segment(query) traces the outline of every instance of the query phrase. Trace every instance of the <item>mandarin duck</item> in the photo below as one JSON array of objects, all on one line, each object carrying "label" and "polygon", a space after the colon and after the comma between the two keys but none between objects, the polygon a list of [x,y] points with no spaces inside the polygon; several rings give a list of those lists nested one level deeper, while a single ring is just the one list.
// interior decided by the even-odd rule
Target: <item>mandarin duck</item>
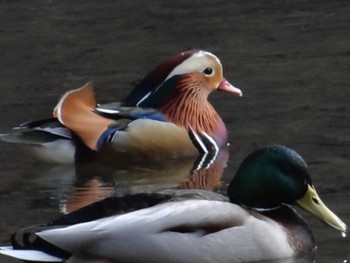
[{"label": "mandarin duck", "polygon": [[2,247],[0,253],[24,260],[59,262],[69,257],[69,262],[88,262],[92,259],[103,259],[108,262],[245,262],[292,258],[313,255],[315,247],[314,237],[307,223],[291,205],[296,205],[316,216],[335,229],[345,232],[347,227],[335,214],[328,209],[317,194],[305,162],[300,155],[293,150],[284,146],[273,145],[253,152],[243,161],[228,188],[227,196],[204,190],[177,190],[169,189],[159,192],[143,193],[121,197],[110,197],[85,207],[42,226],[24,229],[12,237],[12,246]]},{"label": "mandarin duck", "polygon": [[35,154],[40,158],[57,162],[69,162],[79,155],[78,149],[87,149],[97,152],[113,153],[132,154],[136,156],[154,158],[167,156],[168,157],[191,156],[198,153],[209,154],[214,157],[220,148],[227,146],[227,132],[224,122],[207,99],[209,94],[214,90],[230,92],[241,97],[242,92],[230,84],[223,76],[222,65],[216,56],[206,51],[198,50],[189,50],[170,58],[159,65],[136,86],[125,99],[120,102],[103,105],[97,105],[94,97],[93,86],[89,83],[78,89],[67,92],[59,101],[53,112],[53,118],[41,121],[25,123],[19,126],[16,133],[2,134],[0,138],[4,141],[14,142],[33,146]]}]

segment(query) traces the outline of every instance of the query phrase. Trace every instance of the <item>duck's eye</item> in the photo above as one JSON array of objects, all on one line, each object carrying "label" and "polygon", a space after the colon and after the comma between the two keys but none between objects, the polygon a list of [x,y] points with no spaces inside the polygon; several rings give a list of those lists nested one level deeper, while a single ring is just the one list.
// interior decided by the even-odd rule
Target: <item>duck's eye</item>
[{"label": "duck's eye", "polygon": [[213,71],[214,70],[210,67],[208,67],[204,69],[203,72],[204,74],[208,75],[212,75]]}]

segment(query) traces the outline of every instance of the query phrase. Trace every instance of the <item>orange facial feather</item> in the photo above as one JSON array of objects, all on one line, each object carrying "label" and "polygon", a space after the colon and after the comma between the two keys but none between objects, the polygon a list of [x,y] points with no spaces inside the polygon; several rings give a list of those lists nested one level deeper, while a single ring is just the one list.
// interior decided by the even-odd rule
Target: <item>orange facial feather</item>
[{"label": "orange facial feather", "polygon": [[181,80],[168,101],[164,105],[160,107],[160,111],[171,121],[180,126],[185,127],[188,131],[190,126],[197,131],[204,131],[210,134],[216,129],[217,122],[220,117],[209,102],[207,100],[210,91],[205,84],[203,79],[196,77],[199,73],[195,73]]}]

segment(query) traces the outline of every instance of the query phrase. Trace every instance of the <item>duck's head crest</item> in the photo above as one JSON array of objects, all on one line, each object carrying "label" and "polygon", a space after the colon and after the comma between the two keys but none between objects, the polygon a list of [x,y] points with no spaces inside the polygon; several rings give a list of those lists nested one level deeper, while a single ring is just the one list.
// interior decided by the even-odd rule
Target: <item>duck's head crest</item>
[{"label": "duck's head crest", "polygon": [[229,92],[242,97],[242,91],[230,84],[223,76],[223,69],[220,60],[213,54],[207,51],[196,49],[191,49],[180,53],[167,59],[159,65],[143,79],[140,82],[126,98],[124,101],[124,106],[133,106],[138,105],[152,93],[162,88],[167,81],[175,77],[187,76],[191,74],[196,78],[200,78],[206,83],[205,87],[207,88],[209,93],[214,90],[217,90]]}]

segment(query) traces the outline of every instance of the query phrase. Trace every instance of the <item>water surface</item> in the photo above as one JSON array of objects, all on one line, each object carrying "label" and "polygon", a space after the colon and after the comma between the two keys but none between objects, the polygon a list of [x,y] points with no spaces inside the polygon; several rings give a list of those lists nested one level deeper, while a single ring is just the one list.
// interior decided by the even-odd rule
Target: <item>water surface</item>
[{"label": "water surface", "polygon": [[[309,164],[314,183],[325,203],[348,224],[350,224],[350,178],[350,106],[350,36],[348,32],[350,25],[350,4],[346,1],[237,1],[184,1],[162,2],[105,1],[101,2],[33,0],[29,3],[24,1],[3,1],[0,13],[0,77],[1,81],[0,128],[3,132],[24,121],[50,117],[53,108],[59,97],[67,90],[78,87],[89,81],[95,81],[97,101],[103,103],[122,98],[139,79],[166,57],[188,48],[195,47],[211,51],[219,56],[224,66],[224,75],[233,84],[242,89],[244,96],[239,99],[223,93],[212,94],[210,99],[228,126],[230,140],[229,157],[226,165],[215,166],[211,171],[193,171],[194,160],[160,161],[155,164],[121,165],[112,168],[96,165],[80,167],[36,163],[29,155],[12,145],[0,143],[0,243],[7,244],[11,233],[20,227],[46,222],[66,212],[113,194],[119,195],[174,187],[196,187],[223,192],[243,158],[252,151],[269,143],[285,144],[297,150]],[[316,262],[342,262],[349,257],[349,237],[342,238],[340,234],[312,217],[305,214],[314,232],[318,245]],[[1,256],[0,262],[15,262]]]}]

